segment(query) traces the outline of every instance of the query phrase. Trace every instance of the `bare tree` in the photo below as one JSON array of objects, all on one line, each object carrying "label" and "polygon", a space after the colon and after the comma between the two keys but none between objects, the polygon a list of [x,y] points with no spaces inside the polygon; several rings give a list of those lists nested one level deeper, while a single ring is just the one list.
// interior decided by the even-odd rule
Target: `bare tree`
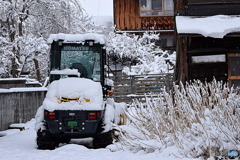
[{"label": "bare tree", "polygon": [[[46,40],[49,34],[62,32],[63,33],[75,33],[87,30],[92,27],[89,21],[89,17],[85,16],[84,12],[81,7],[80,2],[76,0],[4,0],[0,0],[0,48],[1,46],[0,55],[0,59],[3,61],[0,63],[1,73],[4,72],[5,77],[19,77],[22,71],[27,68],[31,73],[35,67],[34,72],[37,72],[39,78],[40,70],[36,66],[42,67],[40,60],[42,58],[44,62],[49,61],[46,59],[47,55]],[[36,45],[36,42],[41,43]],[[31,63],[35,65],[27,64]],[[46,64],[43,65],[46,67]]]}]

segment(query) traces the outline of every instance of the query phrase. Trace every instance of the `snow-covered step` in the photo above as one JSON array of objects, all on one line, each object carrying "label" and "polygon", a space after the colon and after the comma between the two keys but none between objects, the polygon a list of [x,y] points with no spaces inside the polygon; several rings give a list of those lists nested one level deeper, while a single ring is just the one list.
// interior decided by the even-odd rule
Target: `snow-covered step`
[{"label": "snow-covered step", "polygon": [[23,130],[25,130],[25,123],[20,123],[16,124],[10,124],[9,129],[18,129],[22,131]]},{"label": "snow-covered step", "polygon": [[26,123],[17,123],[11,124],[9,125],[9,129],[18,129],[22,131],[22,130],[26,130],[34,126],[35,126],[35,119],[32,119]]}]

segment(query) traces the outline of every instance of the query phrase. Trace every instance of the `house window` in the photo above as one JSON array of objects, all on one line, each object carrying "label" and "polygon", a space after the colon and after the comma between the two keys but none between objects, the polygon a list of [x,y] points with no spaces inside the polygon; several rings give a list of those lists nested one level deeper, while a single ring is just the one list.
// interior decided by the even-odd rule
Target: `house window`
[{"label": "house window", "polygon": [[226,58],[225,54],[221,54],[223,55],[213,55],[197,56],[192,56],[192,63],[215,63],[226,62]]},{"label": "house window", "polygon": [[229,84],[230,86],[239,87],[240,89],[240,53],[229,53],[228,56],[228,61],[229,67],[228,74]]},{"label": "house window", "polygon": [[139,0],[140,4],[140,16],[159,16],[172,15],[174,14],[173,7],[173,0]]}]

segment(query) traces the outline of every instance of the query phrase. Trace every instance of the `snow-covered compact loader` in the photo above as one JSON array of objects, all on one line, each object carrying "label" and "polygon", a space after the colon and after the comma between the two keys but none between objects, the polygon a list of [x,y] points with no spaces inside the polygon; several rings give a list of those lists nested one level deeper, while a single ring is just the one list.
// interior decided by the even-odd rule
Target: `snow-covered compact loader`
[{"label": "snow-covered compact loader", "polygon": [[122,107],[117,108],[111,99],[107,99],[106,97],[111,88],[105,77],[105,64],[106,58],[104,46],[106,39],[104,35],[89,33],[84,34],[77,34],[73,35],[69,34],[51,34],[47,42],[51,44],[50,59],[50,84],[48,87],[48,91],[42,105],[38,110],[36,114],[36,127],[35,127],[37,134],[36,142],[39,149],[54,149],[60,143],[67,143],[74,138],[78,138],[93,137],[93,148],[102,148],[112,143],[112,126],[114,119],[117,121],[121,120],[120,116]]}]

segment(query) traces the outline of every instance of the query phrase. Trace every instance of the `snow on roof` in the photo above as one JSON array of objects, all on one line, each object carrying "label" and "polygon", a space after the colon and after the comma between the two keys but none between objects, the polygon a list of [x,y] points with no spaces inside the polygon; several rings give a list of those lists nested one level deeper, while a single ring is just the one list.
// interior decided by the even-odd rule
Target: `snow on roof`
[{"label": "snow on roof", "polygon": [[240,15],[233,16],[221,15],[215,15],[217,16],[201,17],[181,16],[176,16],[176,22],[177,32],[180,34],[200,34],[204,36],[205,37],[222,38],[229,33],[238,32],[240,32]]},{"label": "snow on roof", "polygon": [[60,33],[56,34],[51,34],[47,41],[48,44],[49,42],[49,44],[53,42],[54,41],[63,40],[63,43],[82,43],[86,41],[87,40],[94,40],[94,44],[95,43],[105,44],[107,40],[106,41],[106,36],[101,34],[93,33],[77,34],[69,34]]}]

